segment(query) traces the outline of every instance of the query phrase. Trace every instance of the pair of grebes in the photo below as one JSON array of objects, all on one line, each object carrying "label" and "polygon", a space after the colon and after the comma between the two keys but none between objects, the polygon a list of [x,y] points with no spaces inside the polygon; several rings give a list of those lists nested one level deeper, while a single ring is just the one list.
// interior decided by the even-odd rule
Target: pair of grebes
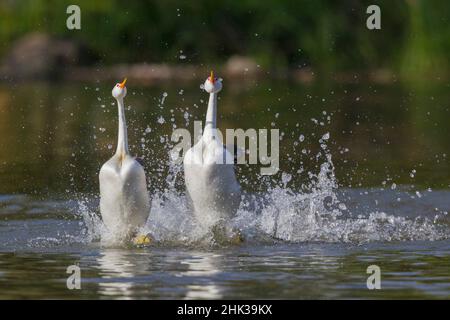
[{"label": "pair of grebes", "polygon": [[[217,94],[222,88],[222,80],[215,78],[212,72],[204,84],[204,89],[209,95],[209,99],[203,135],[194,146],[185,153],[183,161],[186,189],[195,216],[198,222],[206,226],[226,230],[225,226],[227,221],[235,214],[239,206],[241,198],[241,189],[235,175],[233,163],[222,159],[229,159],[233,157],[216,134],[217,102]],[[131,241],[137,244],[149,244],[152,240],[151,235],[140,234],[141,228],[145,225],[150,213],[150,198],[147,188],[147,182],[141,160],[131,155],[128,147],[127,128],[124,110],[124,98],[127,94],[126,79],[121,83],[116,84],[112,91],[112,96],[117,100],[119,125],[117,151],[102,167],[99,174],[100,190],[100,210],[103,222],[114,239],[121,241]],[[240,234],[231,232],[231,239],[241,239]]]}]

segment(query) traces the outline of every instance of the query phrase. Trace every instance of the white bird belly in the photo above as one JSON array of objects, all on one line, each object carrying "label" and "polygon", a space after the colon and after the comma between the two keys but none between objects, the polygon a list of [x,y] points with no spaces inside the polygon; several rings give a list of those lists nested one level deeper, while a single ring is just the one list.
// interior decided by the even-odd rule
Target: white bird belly
[{"label": "white bird belly", "polygon": [[102,166],[99,177],[100,183],[100,210],[103,221],[108,229],[114,237],[122,238],[129,237],[145,224],[149,215],[150,207],[149,196],[147,191],[145,173],[142,167],[133,157],[126,156],[121,163],[114,157],[112,158]]},{"label": "white bird belly", "polygon": [[[236,179],[233,164],[223,164],[212,161],[214,157],[211,152],[217,152],[215,157],[219,158],[223,157],[223,152],[226,152],[222,145],[209,145],[204,153],[200,148],[193,148],[188,151],[184,160],[184,167],[186,188],[193,205],[196,217],[202,222],[208,224],[213,224],[221,220],[231,218],[236,212],[239,207],[241,196],[241,192],[239,184]],[[202,161],[198,161],[200,157]]]}]

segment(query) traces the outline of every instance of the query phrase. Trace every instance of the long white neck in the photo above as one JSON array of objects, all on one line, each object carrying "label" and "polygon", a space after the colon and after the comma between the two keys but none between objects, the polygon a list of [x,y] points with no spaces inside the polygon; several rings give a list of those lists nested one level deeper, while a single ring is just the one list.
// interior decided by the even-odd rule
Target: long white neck
[{"label": "long white neck", "polygon": [[119,123],[118,130],[118,140],[116,154],[118,155],[122,155],[129,154],[128,146],[127,129],[124,109],[124,105],[123,98],[119,98],[117,99],[118,111],[118,125]]},{"label": "long white neck", "polygon": [[217,107],[217,93],[212,92],[214,93],[210,93],[207,111],[205,125],[205,127],[203,136],[208,138],[212,138],[215,134],[216,129]]}]

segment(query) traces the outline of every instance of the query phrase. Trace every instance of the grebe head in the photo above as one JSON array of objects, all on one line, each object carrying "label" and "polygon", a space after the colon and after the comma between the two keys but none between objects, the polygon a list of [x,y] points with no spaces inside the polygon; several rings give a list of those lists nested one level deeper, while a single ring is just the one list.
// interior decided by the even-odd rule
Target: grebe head
[{"label": "grebe head", "polygon": [[122,83],[117,83],[114,87],[112,91],[112,96],[117,99],[119,98],[123,98],[125,97],[127,93],[127,89],[125,86],[125,84],[127,80],[127,78],[125,78]]},{"label": "grebe head", "polygon": [[207,78],[204,84],[204,88],[206,92],[211,93],[215,93],[219,92],[222,88],[222,79],[218,78],[220,79],[215,78],[213,72],[211,71],[210,77]]}]

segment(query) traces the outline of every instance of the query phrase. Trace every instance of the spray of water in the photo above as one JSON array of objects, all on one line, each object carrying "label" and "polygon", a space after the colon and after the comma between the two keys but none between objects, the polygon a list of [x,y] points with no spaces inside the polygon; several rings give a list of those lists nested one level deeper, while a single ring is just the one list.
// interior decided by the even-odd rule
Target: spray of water
[{"label": "spray of water", "polygon": [[[316,172],[307,172],[307,182],[303,183],[301,190],[289,186],[292,176],[303,172],[304,168],[292,168],[292,172],[283,172],[273,177],[259,177],[258,184],[263,185],[265,191],[244,193],[238,214],[230,221],[226,221],[226,228],[242,235],[247,243],[271,243],[281,241],[294,243],[305,242],[323,242],[360,243],[375,241],[439,240],[450,237],[449,228],[438,224],[432,220],[420,217],[413,219],[407,217],[390,215],[382,211],[374,211],[364,215],[349,213],[346,203],[338,199],[338,186],[331,154],[326,144],[331,140],[330,133],[324,133],[319,140],[320,150],[315,159],[320,163]],[[203,245],[216,245],[231,240],[218,238],[214,231],[205,228],[195,219],[183,189],[178,187],[182,184],[182,166],[171,162],[169,154],[173,146],[168,135],[163,135],[158,138],[167,153],[167,161],[158,161],[152,164],[154,173],[151,177],[154,187],[152,191],[153,195],[150,218],[140,232],[151,234],[158,245],[180,245],[184,246]],[[82,236],[84,241],[89,242],[99,240],[108,246],[110,237],[99,216],[98,212],[83,200],[79,202],[78,214],[82,217],[84,229]],[[146,145],[151,142],[145,136],[151,132],[147,127],[141,140],[141,151],[145,154],[144,158],[152,159],[153,151]],[[169,125],[175,130],[176,126],[174,116],[167,124],[160,115],[155,126]],[[187,127],[191,117],[184,109],[182,113]],[[312,152],[301,147],[297,157]],[[164,94],[159,104],[161,109],[168,94]],[[300,144],[305,140],[305,136],[300,133]],[[240,181],[244,186],[255,181]]]}]

